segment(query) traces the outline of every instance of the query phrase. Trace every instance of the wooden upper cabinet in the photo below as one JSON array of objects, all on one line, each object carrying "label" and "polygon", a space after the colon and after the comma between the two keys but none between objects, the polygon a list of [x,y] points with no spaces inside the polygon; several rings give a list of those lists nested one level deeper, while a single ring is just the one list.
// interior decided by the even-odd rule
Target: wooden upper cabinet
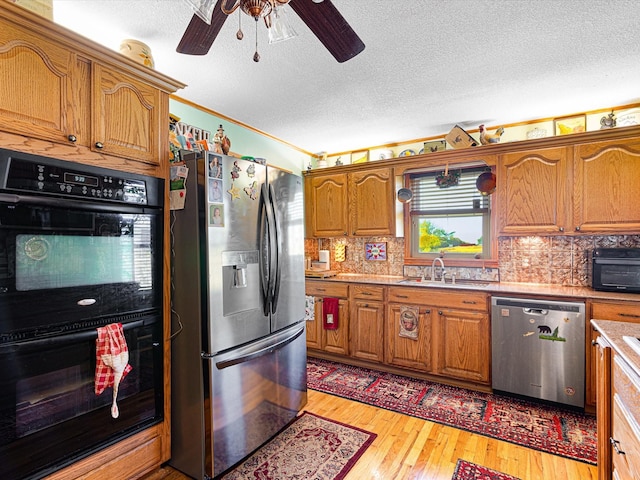
[{"label": "wooden upper cabinet", "polygon": [[348,235],[348,215],[347,174],[333,174],[328,175],[309,177],[305,180],[307,209],[307,237],[331,237]]},{"label": "wooden upper cabinet", "polygon": [[160,160],[159,154],[158,134],[161,128],[158,108],[161,103],[161,91],[120,72],[94,63],[92,72],[93,86],[92,92],[93,106],[92,124],[93,140],[92,149],[109,154],[138,160],[149,163],[158,164]]},{"label": "wooden upper cabinet", "polygon": [[567,223],[568,187],[568,165],[570,150],[569,146],[545,149],[507,153],[501,156],[498,163],[498,191],[499,203],[498,212],[499,232],[503,234],[535,234],[564,232]]},{"label": "wooden upper cabinet", "polygon": [[395,235],[394,187],[395,183],[391,168],[378,168],[353,172],[311,176],[306,177],[305,184],[306,191],[307,237]]},{"label": "wooden upper cabinet", "polygon": [[640,209],[638,205],[637,195],[640,190],[640,139],[634,138],[584,144],[575,146],[574,165],[575,173],[573,207],[573,222],[576,230],[585,233],[599,232],[624,233],[637,233],[640,229]]},{"label": "wooden upper cabinet", "polygon": [[169,94],[185,85],[151,69],[147,68],[119,54],[75,34],[24,9],[0,1],[0,114],[0,133],[7,134],[6,144],[13,149],[36,154],[43,154],[85,163],[95,163],[112,168],[122,168],[126,163],[121,159],[134,160],[138,164],[126,167],[144,173],[164,175],[163,169],[168,157],[168,136]]},{"label": "wooden upper cabinet", "polygon": [[[32,137],[55,142],[73,144],[68,138],[84,138],[88,133],[87,110],[89,103],[89,82],[87,64],[80,61],[74,53],[32,33],[27,29],[8,22],[0,27],[0,110],[0,130],[18,134],[27,134]],[[77,103],[77,108],[69,108]]]},{"label": "wooden upper cabinet", "polygon": [[395,235],[395,190],[395,181],[390,168],[379,168],[349,173],[348,177],[349,187],[349,223],[352,235],[368,236],[379,235]]}]

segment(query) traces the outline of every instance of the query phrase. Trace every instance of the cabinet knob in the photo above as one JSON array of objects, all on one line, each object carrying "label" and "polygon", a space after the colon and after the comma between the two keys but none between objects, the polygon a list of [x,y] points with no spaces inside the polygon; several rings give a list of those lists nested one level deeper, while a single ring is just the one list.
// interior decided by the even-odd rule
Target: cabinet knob
[{"label": "cabinet knob", "polygon": [[348,232],[344,232],[342,233],[346,236],[348,236]]},{"label": "cabinet knob", "polygon": [[67,138],[68,138],[69,141],[75,143],[77,141],[77,137],[75,135],[71,134],[69,134]]},{"label": "cabinet knob", "polygon": [[431,312],[431,310],[430,309],[426,309],[425,312],[426,314],[430,314]]},{"label": "cabinet knob", "polygon": [[581,227],[580,226],[576,226],[575,229],[576,231],[580,231],[581,229]]},{"label": "cabinet knob", "polygon": [[95,145],[96,148],[101,149],[105,146],[104,145],[102,142],[96,142]]},{"label": "cabinet knob", "polygon": [[562,232],[564,232],[564,227],[559,227],[559,231]]},{"label": "cabinet knob", "polygon": [[598,345],[597,339],[596,341],[595,339],[591,341],[591,345],[595,347],[595,346],[599,346]]},{"label": "cabinet knob", "polygon": [[440,315],[443,315],[443,312],[442,311],[438,311],[439,316]]}]

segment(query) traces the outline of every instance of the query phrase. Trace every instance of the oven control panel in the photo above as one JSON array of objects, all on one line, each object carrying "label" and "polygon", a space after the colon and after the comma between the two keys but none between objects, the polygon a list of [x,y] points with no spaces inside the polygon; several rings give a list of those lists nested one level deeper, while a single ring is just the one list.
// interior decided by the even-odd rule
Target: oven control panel
[{"label": "oven control panel", "polygon": [[60,195],[68,197],[98,199],[140,205],[148,205],[146,182],[142,179],[127,177],[125,173],[81,165],[70,162],[61,162],[35,161],[12,157],[3,187],[13,191],[24,191]]}]

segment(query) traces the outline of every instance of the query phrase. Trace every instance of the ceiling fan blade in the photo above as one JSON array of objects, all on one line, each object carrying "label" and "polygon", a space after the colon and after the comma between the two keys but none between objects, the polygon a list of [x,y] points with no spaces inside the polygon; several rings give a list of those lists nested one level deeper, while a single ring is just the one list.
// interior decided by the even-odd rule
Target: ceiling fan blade
[{"label": "ceiling fan blade", "polygon": [[192,55],[206,55],[209,51],[228,16],[221,10],[221,3],[225,0],[218,0],[212,14],[211,23],[207,25],[198,15],[194,14],[181,39],[176,51],[180,53]]},{"label": "ceiling fan blade", "polygon": [[288,4],[305,23],[338,62],[342,63],[354,57],[364,50],[365,45],[332,3],[330,0],[325,0],[320,3],[315,3],[311,0],[292,0]]}]

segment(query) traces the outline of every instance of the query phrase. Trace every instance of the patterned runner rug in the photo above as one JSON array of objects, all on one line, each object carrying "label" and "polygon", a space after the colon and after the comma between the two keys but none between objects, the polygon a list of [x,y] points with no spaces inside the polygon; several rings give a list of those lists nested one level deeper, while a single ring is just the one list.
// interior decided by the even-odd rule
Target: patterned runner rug
[{"label": "patterned runner rug", "polygon": [[284,430],[232,471],[223,476],[223,480],[244,480],[248,479],[277,480],[311,479],[320,480],[340,480],[345,476],[377,436],[376,434],[340,423],[308,412],[304,412]]},{"label": "patterned runner rug", "polygon": [[308,357],[308,387],[312,389],[443,424],[539,450],[596,465],[597,458],[596,418],[591,416],[553,406],[543,405],[503,396],[473,391],[376,371]]},{"label": "patterned runner rug", "polygon": [[483,466],[479,465],[460,459],[459,458],[453,475],[452,480],[520,480],[519,478],[493,470]]}]

